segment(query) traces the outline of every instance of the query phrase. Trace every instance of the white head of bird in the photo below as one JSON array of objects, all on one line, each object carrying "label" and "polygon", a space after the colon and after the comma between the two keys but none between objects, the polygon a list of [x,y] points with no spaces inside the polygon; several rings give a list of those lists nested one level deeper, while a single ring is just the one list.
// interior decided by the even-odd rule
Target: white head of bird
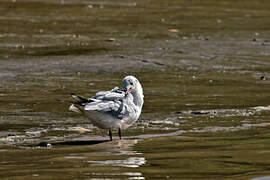
[{"label": "white head of bird", "polygon": [[142,87],[138,79],[135,77],[131,75],[127,76],[123,79],[123,85],[126,92],[127,93],[131,93],[133,96],[134,100],[134,104],[140,107],[140,108],[142,107],[144,102],[143,97],[144,99],[143,91]]}]

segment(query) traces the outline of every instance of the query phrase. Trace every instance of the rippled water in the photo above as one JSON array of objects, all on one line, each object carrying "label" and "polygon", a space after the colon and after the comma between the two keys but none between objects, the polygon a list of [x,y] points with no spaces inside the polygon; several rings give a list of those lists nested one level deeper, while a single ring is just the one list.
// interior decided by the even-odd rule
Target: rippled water
[{"label": "rippled water", "polygon": [[[0,2],[0,99],[0,179],[114,179],[267,179],[269,175],[269,154],[270,121],[269,92],[269,62],[268,11],[270,4],[266,1],[235,1],[217,2],[213,0],[199,1],[78,1],[69,0],[55,1],[5,0]],[[131,73],[140,80],[144,88],[145,102],[140,120],[133,126],[123,132],[124,140],[120,141],[114,131],[114,141],[110,142],[106,131],[99,130],[81,115],[68,111],[69,103],[72,99],[69,93],[76,93],[86,97],[94,95],[96,91],[107,89],[121,85],[122,77]]]}]

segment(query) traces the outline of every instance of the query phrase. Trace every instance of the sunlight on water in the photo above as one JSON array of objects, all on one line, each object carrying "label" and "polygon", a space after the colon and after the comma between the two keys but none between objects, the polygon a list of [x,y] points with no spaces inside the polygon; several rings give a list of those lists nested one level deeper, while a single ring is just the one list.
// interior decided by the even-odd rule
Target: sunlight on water
[{"label": "sunlight on water", "polygon": [[250,180],[269,180],[270,178],[270,176],[267,176],[263,177],[253,178]]},{"label": "sunlight on water", "polygon": [[143,157],[132,157],[122,160],[115,160],[99,161],[86,161],[89,163],[93,166],[99,165],[104,166],[114,166],[127,167],[136,168],[140,166],[145,164],[146,162],[145,158]]}]

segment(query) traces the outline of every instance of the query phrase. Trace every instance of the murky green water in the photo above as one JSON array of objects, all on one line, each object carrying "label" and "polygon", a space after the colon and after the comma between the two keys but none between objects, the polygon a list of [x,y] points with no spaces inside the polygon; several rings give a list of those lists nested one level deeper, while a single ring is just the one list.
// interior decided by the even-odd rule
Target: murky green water
[{"label": "murky green water", "polygon": [[[266,1],[225,1],[217,2],[213,0],[197,1],[87,1],[52,1],[26,0],[9,1],[5,0],[0,2],[0,173],[0,179],[83,179],[87,180],[116,179],[243,179],[265,180],[269,178],[270,157],[269,144],[270,109],[269,100],[270,75],[268,22],[270,2]],[[109,143],[107,133],[95,128],[82,116],[68,111],[70,93],[76,93],[86,96],[94,95],[96,91],[107,89],[121,85],[122,77],[131,73],[140,79],[144,89],[145,103],[141,118],[135,125],[124,131],[124,140],[119,141],[115,132],[113,141]],[[52,147],[41,147],[37,145],[42,142],[49,142]]]}]

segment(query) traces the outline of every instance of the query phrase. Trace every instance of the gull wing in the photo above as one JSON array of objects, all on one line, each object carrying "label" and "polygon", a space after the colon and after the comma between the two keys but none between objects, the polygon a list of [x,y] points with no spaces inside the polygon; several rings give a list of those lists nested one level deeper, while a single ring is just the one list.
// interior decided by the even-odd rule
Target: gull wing
[{"label": "gull wing", "polygon": [[105,112],[116,111],[114,112],[118,111],[121,106],[122,102],[120,101],[105,101],[99,100],[101,101],[98,101],[90,103],[85,104],[84,109],[84,110],[89,111],[98,111]]},{"label": "gull wing", "polygon": [[125,92],[121,90],[117,87],[113,88],[112,90],[108,91],[101,91],[96,93],[96,95],[88,99],[90,99],[94,101],[99,100],[116,101],[121,100],[125,98]]},{"label": "gull wing", "polygon": [[88,99],[72,94],[72,97],[76,99],[78,101],[73,103],[76,107],[84,111],[95,111],[108,113],[119,118],[121,118],[127,114],[129,113],[126,103],[127,100],[125,92],[121,90],[117,87],[115,87],[115,88],[109,91],[101,91],[96,93],[96,95]]},{"label": "gull wing", "polygon": [[123,99],[117,100],[109,100],[105,98],[102,99],[104,100],[96,100],[95,102],[91,102],[84,105],[84,110],[87,111],[93,111],[104,112],[112,115],[122,119],[123,118],[127,117],[131,114],[129,113],[134,113],[135,105],[133,102],[133,96],[129,93],[130,94],[126,94],[126,95]]}]

